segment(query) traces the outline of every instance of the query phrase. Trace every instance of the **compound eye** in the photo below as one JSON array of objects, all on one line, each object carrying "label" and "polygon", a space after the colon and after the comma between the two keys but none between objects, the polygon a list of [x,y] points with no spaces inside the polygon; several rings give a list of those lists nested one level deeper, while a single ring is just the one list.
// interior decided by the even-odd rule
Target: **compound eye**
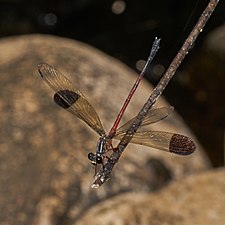
[{"label": "compound eye", "polygon": [[89,154],[88,152],[88,159],[92,161],[93,161],[94,155],[91,151]]},{"label": "compound eye", "polygon": [[98,164],[96,162],[96,158],[95,154],[91,152],[91,153],[88,154],[88,158],[91,162],[94,166],[95,165]]},{"label": "compound eye", "polygon": [[102,164],[102,158],[99,156],[96,157],[96,161],[98,164]]}]

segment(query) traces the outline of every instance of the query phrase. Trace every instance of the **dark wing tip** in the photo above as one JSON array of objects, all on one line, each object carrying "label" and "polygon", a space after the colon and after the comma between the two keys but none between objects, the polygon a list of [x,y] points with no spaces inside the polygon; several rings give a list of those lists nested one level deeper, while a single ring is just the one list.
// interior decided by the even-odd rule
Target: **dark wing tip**
[{"label": "dark wing tip", "polygon": [[195,151],[196,147],[196,146],[192,139],[186,136],[177,134],[174,134],[171,139],[169,148],[170,152],[181,155],[187,155],[191,154]]}]

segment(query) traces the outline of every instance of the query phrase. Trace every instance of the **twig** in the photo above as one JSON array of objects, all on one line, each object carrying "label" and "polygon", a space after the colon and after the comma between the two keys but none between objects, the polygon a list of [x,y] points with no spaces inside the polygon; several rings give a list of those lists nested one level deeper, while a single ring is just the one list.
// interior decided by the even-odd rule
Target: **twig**
[{"label": "twig", "polygon": [[95,177],[94,184],[93,182],[92,188],[97,188],[100,186],[110,178],[110,175],[114,166],[117,162],[124,150],[131,140],[133,135],[137,130],[142,122],[142,121],[164,90],[168,83],[174,75],[177,69],[193,45],[198,36],[202,31],[206,23],[219,2],[219,0],[211,0],[207,6],[200,17],[197,23],[191,32],[183,45],[170,65],[157,85],[154,89],[147,101],[142,108],[122,139],[119,143],[116,151],[113,151],[103,168],[99,170]]}]

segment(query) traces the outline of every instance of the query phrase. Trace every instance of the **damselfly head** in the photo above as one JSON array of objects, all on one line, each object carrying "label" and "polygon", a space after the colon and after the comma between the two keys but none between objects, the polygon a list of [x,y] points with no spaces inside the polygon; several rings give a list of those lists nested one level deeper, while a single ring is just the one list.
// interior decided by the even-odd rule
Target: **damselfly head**
[{"label": "damselfly head", "polygon": [[96,157],[94,153],[90,152],[89,154],[88,152],[88,158],[91,162],[93,165],[94,165],[98,164],[96,162]]},{"label": "damselfly head", "polygon": [[91,152],[88,154],[88,159],[90,160],[92,164],[96,166],[98,164],[102,164],[103,161],[101,156],[95,154]]}]

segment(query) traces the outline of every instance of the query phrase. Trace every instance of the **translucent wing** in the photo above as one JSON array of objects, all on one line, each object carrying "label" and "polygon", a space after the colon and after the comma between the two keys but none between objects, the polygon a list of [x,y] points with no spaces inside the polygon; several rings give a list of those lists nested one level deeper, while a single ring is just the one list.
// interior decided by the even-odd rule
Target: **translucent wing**
[{"label": "translucent wing", "polygon": [[100,135],[106,134],[100,120],[95,110],[86,99],[82,93],[72,85],[71,81],[68,79],[61,73],[48,64],[43,63],[43,64],[38,65],[38,70],[41,76],[46,83],[55,91],[54,98],[55,103],[59,106],[63,108],[72,113],[85,122]]},{"label": "translucent wing", "polygon": [[[169,152],[170,152],[181,155],[187,155],[193,153],[196,147],[194,143],[191,138],[188,137],[183,135],[173,133],[161,131],[145,131],[143,132],[136,132],[133,136],[130,142],[133,143],[146,146],[151,147]],[[121,134],[115,136],[114,138],[120,140],[122,139],[125,134],[126,133],[119,133]]]},{"label": "translucent wing", "polygon": [[[146,126],[159,121],[165,118],[172,112],[174,108],[172,106],[170,107],[165,107],[153,109],[149,111],[149,112],[143,120],[140,127]],[[116,135],[121,135],[125,134],[125,133],[131,125],[135,119],[135,117],[134,117],[119,128],[116,131]]]}]

